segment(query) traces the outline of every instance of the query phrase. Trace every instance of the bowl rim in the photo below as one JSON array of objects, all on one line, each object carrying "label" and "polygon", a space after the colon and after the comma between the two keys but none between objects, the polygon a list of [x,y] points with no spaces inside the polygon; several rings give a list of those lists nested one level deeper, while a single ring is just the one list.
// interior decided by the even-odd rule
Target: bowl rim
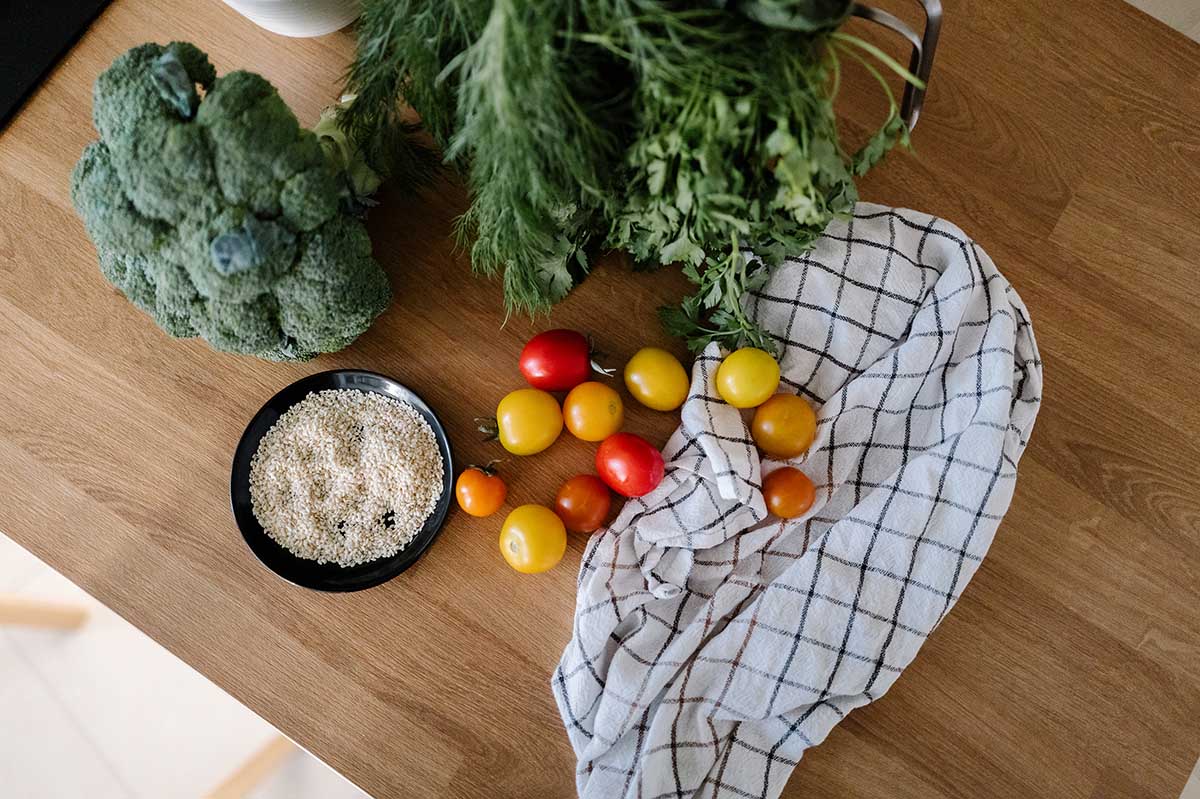
[{"label": "bowl rim", "polygon": [[[233,519],[247,548],[264,568],[286,582],[301,588],[328,593],[344,593],[365,590],[388,582],[415,564],[428,550],[441,532],[449,513],[453,488],[453,458],[449,438],[439,416],[420,395],[396,379],[374,371],[361,369],[332,369],[304,376],[279,389],[251,416],[234,449],[230,469],[230,506]],[[319,564],[293,555],[268,535],[243,499],[249,498],[249,464],[263,436],[283,413],[314,392],[322,390],[350,390],[371,391],[412,405],[431,427],[443,461],[442,489],[437,505],[413,540],[396,554],[352,567],[343,567],[336,564]],[[294,559],[311,573],[303,576],[279,570],[273,561]],[[364,380],[364,385],[337,385],[330,382],[339,378]],[[325,572],[331,577],[343,574],[344,580],[334,583],[326,582],[314,572]],[[366,569],[374,564],[374,568],[363,572],[361,578],[344,577],[348,571]],[[393,391],[389,392],[369,386],[371,382],[380,383]]]}]

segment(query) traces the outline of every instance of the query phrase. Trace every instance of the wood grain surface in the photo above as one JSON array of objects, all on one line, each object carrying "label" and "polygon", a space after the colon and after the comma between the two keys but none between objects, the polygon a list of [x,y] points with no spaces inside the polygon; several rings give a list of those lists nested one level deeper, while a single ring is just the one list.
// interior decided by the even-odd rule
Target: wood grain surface
[{"label": "wood grain surface", "polygon": [[[496,454],[474,437],[472,421],[520,381],[515,358],[524,339],[538,329],[565,325],[594,332],[617,364],[645,343],[683,350],[660,333],[653,310],[686,289],[676,271],[632,275],[620,258],[609,258],[549,319],[504,321],[498,285],[474,279],[449,235],[465,194],[448,180],[423,199],[388,191],[369,221],[376,253],[392,278],[398,299],[351,349],[301,365],[279,365],[215,353],[200,341],[172,341],[104,281],[68,197],[68,173],[93,131],[89,123],[92,80],[118,53],[145,40],[189,39],[210,53],[220,72],[244,67],[265,73],[307,125],[335,94],[354,42],[346,32],[314,40],[290,40],[261,31],[218,2],[116,0],[0,138],[0,528],[377,797],[560,797],[573,793],[573,761],[547,682],[571,628],[575,571],[585,541],[575,538],[561,567],[537,578],[514,574],[496,553],[497,519],[477,521],[455,513],[429,555],[400,579],[358,595],[326,596],[293,588],[262,569],[244,547],[228,513],[230,455],[244,424],[267,397],[301,375],[337,367],[363,367],[393,375],[423,395],[444,417],[460,464]],[[1032,312],[1045,364],[1045,401],[1009,515],[972,586],[896,687],[882,700],[852,715],[799,765],[786,794],[799,797],[1161,797],[1176,797],[1200,751],[1200,304],[1200,47],[1117,0],[1032,4],[1014,0],[946,0],[947,23],[914,154],[893,157],[862,186],[864,198],[945,216],[977,239],[1016,286]],[[511,502],[550,501],[561,479],[588,468],[592,447],[565,438],[550,451],[509,468]],[[631,405],[627,428],[662,444],[678,419]],[[845,109],[852,126],[879,109],[864,101]]]}]

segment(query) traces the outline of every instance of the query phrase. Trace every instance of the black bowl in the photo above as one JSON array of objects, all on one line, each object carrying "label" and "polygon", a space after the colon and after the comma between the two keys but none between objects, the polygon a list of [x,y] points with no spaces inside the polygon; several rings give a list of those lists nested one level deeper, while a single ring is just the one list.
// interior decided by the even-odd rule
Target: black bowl
[{"label": "black bowl", "polygon": [[[288,386],[271,398],[250,421],[237,446],[233,460],[231,478],[231,499],[233,515],[249,548],[264,565],[281,577],[301,587],[330,592],[358,591],[378,585],[394,577],[412,565],[430,546],[440,530],[448,512],[453,491],[453,469],[449,442],[441,422],[427,404],[413,392],[393,379],[375,373],[359,370],[334,370],[306,377]],[[331,389],[354,389],[381,394],[410,404],[424,417],[433,430],[443,461],[443,487],[437,506],[415,538],[397,554],[352,567],[318,563],[293,555],[267,535],[253,514],[249,485],[250,462],[262,438],[283,413],[313,392]]]}]

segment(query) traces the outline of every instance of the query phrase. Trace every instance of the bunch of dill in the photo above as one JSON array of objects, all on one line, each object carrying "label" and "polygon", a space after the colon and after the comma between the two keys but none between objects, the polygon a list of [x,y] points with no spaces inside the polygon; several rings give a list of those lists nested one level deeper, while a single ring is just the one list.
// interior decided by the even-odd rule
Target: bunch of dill
[{"label": "bunch of dill", "polygon": [[[743,300],[784,257],[808,249],[834,216],[849,212],[857,198],[854,177],[863,174],[897,142],[908,142],[894,99],[877,63],[915,82],[901,66],[871,45],[837,30],[851,10],[849,0],[710,0],[701,4],[660,0],[364,0],[356,57],[346,80],[356,99],[340,119],[357,142],[390,173],[420,171],[429,159],[408,137],[402,106],[412,106],[448,162],[464,175],[472,203],[459,222],[458,233],[480,273],[502,272],[508,309],[535,313],[560,300],[587,271],[592,253],[605,248],[626,249],[640,267],[679,263],[698,290],[679,305],[662,310],[665,326],[697,349],[716,339],[732,347],[747,343],[772,351],[775,345],[744,313]],[[864,148],[850,155],[841,148],[833,109],[843,56],[859,62],[878,79],[891,102],[890,115]]]}]

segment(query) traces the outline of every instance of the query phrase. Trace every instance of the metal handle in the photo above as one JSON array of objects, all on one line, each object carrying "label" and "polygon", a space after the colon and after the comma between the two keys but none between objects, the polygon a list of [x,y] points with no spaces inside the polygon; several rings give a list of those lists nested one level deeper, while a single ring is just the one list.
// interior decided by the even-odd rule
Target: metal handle
[{"label": "metal handle", "polygon": [[[917,0],[923,8],[925,19],[923,34],[919,36],[903,21],[889,12],[859,3],[854,3],[850,14],[883,26],[903,36],[913,47],[908,69],[928,87],[929,81],[942,20],[942,8],[940,0]],[[910,83],[906,83],[901,109],[901,117],[910,131],[914,129],[922,109],[927,88],[919,88]]]}]

